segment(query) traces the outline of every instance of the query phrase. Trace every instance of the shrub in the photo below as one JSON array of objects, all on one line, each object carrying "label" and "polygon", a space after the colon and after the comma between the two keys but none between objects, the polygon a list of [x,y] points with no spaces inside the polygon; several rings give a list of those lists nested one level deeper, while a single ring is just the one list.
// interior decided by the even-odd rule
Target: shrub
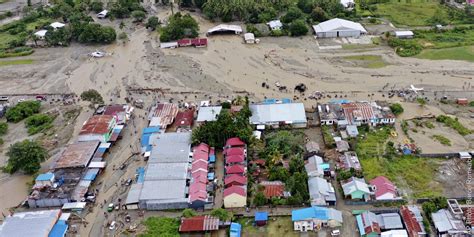
[{"label": "shrub", "polygon": [[441,135],[433,135],[432,138],[437,141],[441,143],[443,145],[447,146],[451,146],[451,141],[447,138]]},{"label": "shrub", "polygon": [[396,53],[400,56],[405,57],[413,56],[419,54],[422,50],[422,46],[418,43],[416,41],[410,40],[405,40],[392,37],[393,38],[389,38],[388,43],[390,46],[396,49]]},{"label": "shrub", "polygon": [[390,106],[391,111],[396,115],[398,115],[404,112],[404,110],[402,106],[400,105],[402,104],[396,103],[392,104]]},{"label": "shrub", "polygon": [[293,36],[297,36],[306,35],[308,31],[308,29],[304,20],[300,19],[292,22],[289,27],[290,35]]},{"label": "shrub", "polygon": [[36,114],[31,116],[26,119],[25,124],[28,129],[28,134],[31,135],[38,133],[47,129],[51,127],[52,125],[53,118],[50,116],[46,114]]},{"label": "shrub", "polygon": [[246,27],[247,32],[252,33],[253,33],[255,37],[261,37],[262,35],[262,33],[254,26],[256,25],[251,24],[247,24]]},{"label": "shrub", "polygon": [[146,15],[144,11],[138,10],[136,10],[132,12],[132,17],[135,18],[135,21],[140,22],[141,22],[145,19]]},{"label": "shrub", "polygon": [[93,89],[92,89],[85,91],[81,93],[81,99],[87,101],[89,101],[94,104],[103,104],[104,102],[102,97],[99,92]]},{"label": "shrub", "polygon": [[103,4],[101,1],[95,1],[90,3],[90,10],[95,11],[93,12],[98,13],[100,12],[104,9]]},{"label": "shrub", "polygon": [[436,121],[442,123],[451,128],[455,130],[461,135],[463,136],[468,135],[472,133],[472,131],[465,127],[459,122],[457,118],[455,119],[445,115],[439,115],[436,119]]},{"label": "shrub", "polygon": [[8,129],[8,124],[4,122],[0,122],[0,136],[3,135],[5,135],[7,133]]},{"label": "shrub", "polygon": [[160,22],[158,17],[154,16],[153,16],[149,18],[148,19],[146,25],[146,27],[151,29],[154,30],[162,23]]},{"label": "shrub", "polygon": [[16,123],[34,114],[39,112],[41,105],[39,101],[25,101],[19,103],[15,106],[8,109],[5,116],[6,116],[7,120],[7,121]]}]

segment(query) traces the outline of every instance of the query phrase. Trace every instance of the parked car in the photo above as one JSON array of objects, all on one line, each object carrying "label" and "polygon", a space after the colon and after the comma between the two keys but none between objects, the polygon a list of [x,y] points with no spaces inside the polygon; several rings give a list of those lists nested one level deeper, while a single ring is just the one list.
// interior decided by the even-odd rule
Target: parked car
[{"label": "parked car", "polygon": [[340,234],[340,230],[332,230],[331,232],[331,236],[339,236]]},{"label": "parked car", "polygon": [[111,202],[108,206],[107,210],[108,212],[112,212],[114,209],[114,204],[112,203]]},{"label": "parked car", "polygon": [[0,96],[0,101],[8,101],[9,99],[9,97],[5,96]]},{"label": "parked car", "polygon": [[37,95],[36,98],[36,100],[41,101],[46,101],[46,96],[42,95]]},{"label": "parked car", "polygon": [[130,177],[126,182],[125,184],[126,186],[130,186],[132,183],[133,181]]},{"label": "parked car", "polygon": [[112,221],[109,227],[110,230],[114,230],[116,226],[116,222],[114,221]]}]

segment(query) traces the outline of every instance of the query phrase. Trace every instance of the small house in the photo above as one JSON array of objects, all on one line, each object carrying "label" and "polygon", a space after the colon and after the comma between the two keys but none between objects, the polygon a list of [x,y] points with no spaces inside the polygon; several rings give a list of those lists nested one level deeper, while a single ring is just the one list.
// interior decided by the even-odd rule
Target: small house
[{"label": "small house", "polygon": [[268,218],[268,212],[256,212],[255,215],[255,222],[257,226],[263,226],[267,224]]},{"label": "small house", "polygon": [[333,228],[337,227],[342,226],[343,220],[342,216],[342,212],[335,209],[315,206],[311,207],[297,210],[292,210],[292,221],[294,225],[294,230],[297,231],[303,232],[320,230],[323,227],[327,226]]},{"label": "small house", "polygon": [[208,233],[212,231],[215,231],[219,229],[219,220],[218,218],[207,215],[205,216],[196,216],[188,218],[182,218],[180,223],[179,232],[184,233]]},{"label": "small house", "polygon": [[413,236],[425,237],[427,234],[424,227],[423,221],[423,217],[420,210],[417,205],[413,205],[411,206],[402,206],[400,209],[400,213],[405,226],[408,233],[410,237]]},{"label": "small house", "polygon": [[339,140],[336,141],[336,151],[341,152],[345,152],[349,151],[350,147],[349,143],[347,141],[339,139]]},{"label": "small house", "polygon": [[436,234],[439,236],[464,236],[461,234],[468,234],[467,229],[462,220],[454,217],[452,213],[448,210],[446,209],[442,209],[432,214],[431,213],[433,223],[434,223]]},{"label": "small house", "polygon": [[369,211],[366,211],[356,216],[356,220],[359,231],[360,236],[363,237],[377,237],[381,234],[381,230],[377,216],[377,215]]},{"label": "small house", "polygon": [[54,181],[55,177],[54,173],[48,172],[49,173],[39,174],[35,180],[35,186],[53,186]]},{"label": "small house", "polygon": [[267,23],[267,24],[272,31],[277,30],[281,30],[283,26],[283,25],[280,20],[273,20]]},{"label": "small house", "polygon": [[208,30],[206,35],[221,34],[230,34],[228,33],[235,34],[241,34],[243,31],[241,26],[237,25],[220,24]]},{"label": "small house", "polygon": [[231,187],[224,189],[224,207],[227,208],[234,208],[245,207],[247,202],[247,196],[246,198],[247,193],[246,188],[245,186],[231,186]]},{"label": "small house", "polygon": [[290,126],[294,128],[307,128],[307,121],[305,109],[303,103],[282,103],[280,104],[276,103],[268,104],[262,103],[264,104],[254,104],[250,105],[250,109],[253,115],[250,118],[250,123],[256,126],[261,125],[270,126],[274,128],[278,128],[282,126]]},{"label": "small house", "polygon": [[344,196],[347,198],[354,199],[365,200],[365,201],[369,200],[371,192],[370,193],[369,187],[363,178],[352,177],[351,178],[341,183],[341,185],[343,189]]},{"label": "small house", "polygon": [[459,152],[459,157],[462,159],[471,159],[472,157],[470,153],[468,152]]},{"label": "small house", "polygon": [[283,182],[279,181],[263,181],[259,184],[262,185],[264,188],[263,193],[267,199],[270,199],[274,197],[280,198],[285,196],[285,186]]},{"label": "small house", "polygon": [[205,122],[216,121],[217,119],[217,117],[220,113],[222,109],[222,106],[208,106],[204,107],[200,107],[198,111],[198,115],[196,121],[199,124],[201,124]]},{"label": "small house", "polygon": [[86,141],[92,141],[96,140],[104,143],[109,141],[112,137],[113,131],[116,125],[116,120],[114,116],[110,115],[94,115],[85,122],[79,133],[78,140],[79,142]]},{"label": "small house", "polygon": [[375,199],[378,200],[391,200],[402,199],[398,195],[397,189],[395,185],[387,178],[384,176],[378,176],[369,182],[373,189],[375,194]]},{"label": "small house", "polygon": [[462,105],[465,106],[469,104],[469,102],[467,98],[458,98],[456,101],[456,102],[458,105]]},{"label": "small house", "polygon": [[255,35],[252,33],[245,33],[244,35],[244,39],[245,43],[250,44],[255,44],[256,42]]},{"label": "small house", "polygon": [[384,231],[392,230],[403,229],[403,226],[400,215],[398,213],[392,212],[390,213],[384,213],[377,215],[378,222],[381,230]]},{"label": "small house", "polygon": [[244,176],[243,176],[236,174],[235,174],[227,176],[224,180],[224,185],[227,187],[234,186],[232,185],[242,186],[247,184],[247,178]]},{"label": "small house", "polygon": [[229,236],[232,237],[241,237],[241,228],[242,230],[241,224],[232,222],[230,226],[230,231]]},{"label": "small house", "polygon": [[176,42],[164,42],[160,43],[160,48],[164,49],[165,48],[172,48],[170,49],[178,48],[178,43]]},{"label": "small house", "polygon": [[414,33],[411,31],[395,31],[394,34],[396,38],[403,39],[412,39],[414,37]]},{"label": "small house", "polygon": [[386,231],[381,233],[380,237],[409,237],[409,236],[406,230],[402,229],[397,229],[399,230],[392,230]]},{"label": "small house", "polygon": [[336,194],[335,190],[330,182],[329,182],[323,178],[319,177],[309,177],[308,180],[308,186],[310,198],[311,205],[314,206],[319,206],[336,205]]},{"label": "small house", "polygon": [[108,11],[106,10],[104,10],[100,12],[96,15],[98,17],[96,18],[102,19],[106,18],[108,13]]},{"label": "small house", "polygon": [[356,125],[347,125],[346,128],[347,135],[352,138],[353,138],[357,137],[359,133]]}]

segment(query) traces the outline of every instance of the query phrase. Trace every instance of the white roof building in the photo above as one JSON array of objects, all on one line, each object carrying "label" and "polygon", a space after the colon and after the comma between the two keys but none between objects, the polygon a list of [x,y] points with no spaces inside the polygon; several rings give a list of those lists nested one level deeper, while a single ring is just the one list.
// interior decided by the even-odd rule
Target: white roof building
[{"label": "white roof building", "polygon": [[313,28],[317,37],[320,38],[348,37],[358,37],[363,34],[366,34],[367,32],[363,26],[359,23],[337,18],[335,18],[330,20],[323,22],[317,25],[313,25]]},{"label": "white roof building", "polygon": [[402,229],[403,230],[394,230],[386,231],[381,233],[381,237],[408,237],[407,231]]},{"label": "white roof building", "polygon": [[411,31],[395,31],[394,33],[397,38],[412,38],[414,37],[414,33]]},{"label": "white roof building", "polygon": [[39,237],[48,236],[61,214],[61,212],[58,208],[54,210],[49,210],[26,212],[20,212],[16,213],[11,216],[7,216],[0,227],[0,236],[4,237],[11,236],[20,236]]},{"label": "white roof building", "polygon": [[250,123],[254,125],[266,125],[274,127],[278,127],[282,124],[286,125],[290,125],[294,127],[298,127],[303,128],[307,126],[307,121],[305,109],[303,103],[285,103],[281,104],[254,104],[250,105],[250,109],[253,115],[250,118]]},{"label": "white roof building", "polygon": [[61,28],[65,26],[65,24],[58,22],[54,22],[49,25],[55,29]]},{"label": "white roof building", "polygon": [[340,3],[346,8],[353,8],[355,5],[355,1],[353,0],[340,0]]},{"label": "white roof building", "polygon": [[213,121],[217,120],[217,115],[219,115],[222,109],[222,106],[211,106],[207,107],[200,107],[198,113],[197,119],[196,121],[198,122]]},{"label": "white roof building", "polygon": [[207,34],[221,33],[228,32],[233,32],[236,34],[240,34],[243,32],[242,27],[238,25],[233,25],[221,24],[212,28],[207,31]]},{"label": "white roof building", "polygon": [[280,29],[284,26],[283,25],[280,20],[274,20],[267,23],[267,24],[270,28],[272,30],[282,30]]},{"label": "white roof building", "polygon": [[247,43],[251,44],[255,43],[255,35],[252,33],[245,33],[244,36],[244,41]]}]

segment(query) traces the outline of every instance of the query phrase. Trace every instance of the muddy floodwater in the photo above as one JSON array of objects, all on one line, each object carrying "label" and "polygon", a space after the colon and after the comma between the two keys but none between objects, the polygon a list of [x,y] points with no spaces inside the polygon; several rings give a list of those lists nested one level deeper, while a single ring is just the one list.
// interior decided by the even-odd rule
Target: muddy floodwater
[{"label": "muddy floodwater", "polygon": [[25,175],[15,175],[11,176],[7,174],[0,174],[0,208],[2,213],[7,214],[10,207],[16,206],[23,202],[26,198],[28,193],[28,187],[27,183],[31,181],[32,177]]}]

